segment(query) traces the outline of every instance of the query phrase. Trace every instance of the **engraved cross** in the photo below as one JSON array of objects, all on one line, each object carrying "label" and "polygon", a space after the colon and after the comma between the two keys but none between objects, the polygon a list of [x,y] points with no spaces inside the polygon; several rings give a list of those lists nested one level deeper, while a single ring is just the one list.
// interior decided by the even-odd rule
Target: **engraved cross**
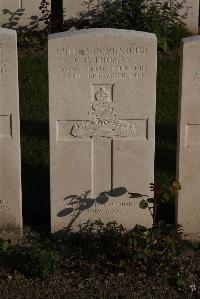
[{"label": "engraved cross", "polygon": [[91,106],[89,113],[90,119],[81,121],[71,120],[64,121],[59,120],[57,123],[58,141],[80,140],[80,142],[86,140],[91,141],[92,189],[92,196],[95,196],[101,192],[107,190],[111,190],[115,187],[113,183],[114,161],[114,150],[115,142],[121,140],[144,139],[148,138],[147,133],[148,119],[122,119],[120,120],[115,112],[112,93],[113,85],[99,84],[91,87],[94,89]]}]

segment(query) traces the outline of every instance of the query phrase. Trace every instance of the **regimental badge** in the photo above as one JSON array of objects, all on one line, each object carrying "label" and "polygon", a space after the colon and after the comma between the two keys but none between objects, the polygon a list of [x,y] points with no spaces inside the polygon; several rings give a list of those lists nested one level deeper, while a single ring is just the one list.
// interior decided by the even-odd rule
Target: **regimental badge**
[{"label": "regimental badge", "polygon": [[127,122],[128,121],[119,120],[114,110],[114,105],[111,98],[111,93],[107,91],[103,86],[95,94],[95,99],[91,106],[89,113],[91,120],[87,121],[77,124],[73,125],[70,134],[75,137],[82,138],[86,137],[89,138],[105,137],[109,138],[118,137],[126,137],[131,136],[135,134],[135,130],[134,125]]}]

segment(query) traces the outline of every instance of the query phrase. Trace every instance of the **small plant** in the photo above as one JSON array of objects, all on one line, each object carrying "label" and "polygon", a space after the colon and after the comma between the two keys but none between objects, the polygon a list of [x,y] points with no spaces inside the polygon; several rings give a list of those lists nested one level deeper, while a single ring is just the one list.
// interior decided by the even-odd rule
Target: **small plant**
[{"label": "small plant", "polygon": [[175,285],[179,291],[181,291],[185,290],[188,286],[188,281],[184,274],[182,275],[179,274],[176,279],[175,281]]},{"label": "small plant", "polygon": [[8,241],[6,240],[0,240],[0,253],[4,253],[8,252],[8,251],[10,247],[10,245]]},{"label": "small plant", "polygon": [[170,201],[176,199],[174,198],[178,195],[178,191],[182,189],[179,182],[174,181],[170,186],[165,186],[163,187],[157,186],[152,183],[150,184],[150,188],[154,193],[154,197],[152,198],[142,194],[136,193],[130,193],[129,191],[130,198],[134,198],[136,199],[140,198],[139,207],[142,209],[148,209],[153,219],[153,225],[157,224],[156,223],[157,213],[158,206],[161,204],[164,204]]},{"label": "small plant", "polygon": [[150,228],[145,227],[137,224],[133,229],[129,230],[125,229],[122,225],[119,225],[115,222],[111,222],[104,224],[99,220],[97,221],[88,221],[85,225],[81,226],[80,231],[76,233],[69,233],[66,241],[70,248],[74,248],[74,252],[78,250],[80,254],[84,254],[90,258],[99,255],[104,256],[126,270],[133,269],[137,267],[150,271],[154,271],[158,268],[164,268],[174,263],[182,249],[181,244],[181,226],[174,226],[161,221],[157,224]]},{"label": "small plant", "polygon": [[137,266],[150,271],[156,271],[159,267],[160,269],[168,267],[175,262],[177,258],[181,251],[180,248],[180,227],[175,227],[172,225],[166,224],[161,221],[159,223],[151,228],[147,228],[139,225],[136,225],[133,230],[131,230],[127,236],[126,240],[127,244],[128,254],[125,259],[120,260],[120,267],[127,269],[132,269]]},{"label": "small plant", "polygon": [[36,247],[23,254],[22,260],[22,264],[20,265],[22,272],[29,276],[36,276],[45,278],[46,277],[50,274],[55,272],[57,270],[58,266],[58,256],[55,252],[49,251]]},{"label": "small plant", "polygon": [[25,33],[19,33],[18,36],[18,45],[19,47],[30,48],[37,46],[41,43],[40,42],[41,39],[37,33],[27,32],[23,32]]}]

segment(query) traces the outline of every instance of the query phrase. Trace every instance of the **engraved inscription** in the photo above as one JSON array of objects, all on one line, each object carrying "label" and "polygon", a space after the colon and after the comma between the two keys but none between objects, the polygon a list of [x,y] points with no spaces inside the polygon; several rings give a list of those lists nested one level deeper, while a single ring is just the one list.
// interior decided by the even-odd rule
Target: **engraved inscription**
[{"label": "engraved inscription", "polygon": [[75,137],[82,138],[87,137],[91,138],[104,137],[109,138],[113,138],[114,136],[123,137],[131,136],[135,134],[135,130],[134,125],[124,121],[118,119],[116,114],[114,111],[113,103],[111,98],[111,94],[103,87],[98,90],[95,94],[95,99],[89,112],[91,119],[90,121],[86,121],[78,124],[73,125],[72,129],[70,134]]},{"label": "engraved inscription", "polygon": [[3,211],[8,211],[9,209],[7,204],[5,200],[0,200],[0,210]]},{"label": "engraved inscription", "polygon": [[[118,213],[124,206],[124,208],[128,207],[132,207],[136,204],[135,203],[130,201],[128,202],[124,202],[110,203],[104,204],[94,203],[93,207],[90,208],[86,211],[90,214],[96,213],[99,214],[110,213],[108,214]],[[106,211],[105,209],[106,207]]]},{"label": "engraved inscription", "polygon": [[194,81],[197,85],[200,81],[200,69],[196,69],[194,77]]},{"label": "engraved inscription", "polygon": [[142,63],[136,63],[135,56],[139,56],[148,55],[148,49],[143,46],[133,46],[135,47],[121,48],[86,48],[81,49],[61,48],[57,49],[57,56],[66,56],[68,62],[64,65],[58,65],[58,72],[65,78],[74,80],[89,79],[138,79],[143,77],[148,70],[148,66]]},{"label": "engraved inscription", "polygon": [[9,63],[6,61],[0,61],[0,74],[5,73],[7,70],[9,66]]},{"label": "engraved inscription", "polygon": [[112,55],[110,56],[117,55],[124,55],[129,54],[129,55],[133,54],[144,55],[148,54],[148,50],[146,47],[142,46],[136,46],[134,47],[124,47],[126,48],[119,47],[117,48],[113,47],[105,48],[107,47],[95,48],[87,48],[77,49],[65,48],[61,48],[57,49],[57,54],[60,55],[83,55],[81,56],[90,55]]}]

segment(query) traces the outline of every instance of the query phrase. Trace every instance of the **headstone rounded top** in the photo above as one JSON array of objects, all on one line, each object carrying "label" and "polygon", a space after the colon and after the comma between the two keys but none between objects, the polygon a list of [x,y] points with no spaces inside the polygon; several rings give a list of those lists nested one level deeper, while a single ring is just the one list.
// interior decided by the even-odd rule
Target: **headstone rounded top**
[{"label": "headstone rounded top", "polygon": [[16,30],[9,29],[1,27],[0,28],[0,33],[6,33],[4,34],[9,35],[16,36]]},{"label": "headstone rounded top", "polygon": [[187,37],[182,39],[182,43],[185,43],[183,44],[187,43],[196,42],[200,40],[200,35],[195,35],[197,36],[193,36]]},{"label": "headstone rounded top", "polygon": [[112,28],[93,28],[91,29],[83,29],[71,32],[67,31],[53,34],[49,35],[49,39],[63,38],[72,36],[74,37],[75,36],[80,37],[80,35],[84,35],[84,36],[93,34],[96,35],[100,35],[125,36],[143,37],[146,39],[153,39],[157,40],[156,35],[152,33],[145,32],[133,30],[118,29]]}]

